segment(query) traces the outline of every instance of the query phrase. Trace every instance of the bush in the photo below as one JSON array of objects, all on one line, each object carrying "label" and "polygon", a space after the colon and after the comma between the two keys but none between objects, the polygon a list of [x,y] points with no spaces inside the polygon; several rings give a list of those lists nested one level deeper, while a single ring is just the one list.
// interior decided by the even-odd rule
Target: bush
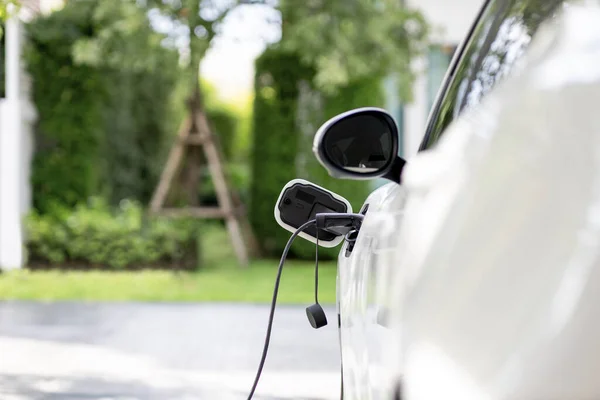
[{"label": "bush", "polygon": [[290,180],[296,177],[295,161],[298,150],[298,136],[295,124],[297,101],[299,95],[298,82],[304,79],[310,79],[313,70],[301,64],[299,57],[274,47],[268,49],[256,60],[255,93],[253,112],[252,164],[249,217],[256,236],[265,254],[275,256],[284,248],[287,238],[273,218],[274,204],[283,186]]},{"label": "bush", "polygon": [[65,209],[54,209],[52,215],[31,214],[26,220],[26,244],[31,267],[110,268],[114,269],[159,267],[177,269],[195,269],[197,265],[196,225],[189,221],[179,221],[147,217],[139,203],[124,200],[116,211],[112,211],[104,201],[96,198],[85,205],[78,205],[72,212]]},{"label": "bush", "polygon": [[[250,173],[249,168],[246,164],[229,162],[225,166],[228,182],[231,186],[231,188],[240,198],[243,204],[247,204],[250,179]],[[201,204],[204,206],[218,206],[218,201],[215,187],[210,175],[208,168],[204,169],[203,183],[200,188],[201,192]]]},{"label": "bush", "polygon": [[177,125],[182,122],[173,118],[173,111],[176,106],[169,101],[172,96],[179,102],[178,107],[184,107],[183,97],[177,98],[174,93],[177,82],[177,74],[176,58],[168,52],[162,51],[166,53],[161,62],[163,66],[159,71],[129,72],[125,70],[117,71],[107,71],[106,76],[109,80],[109,95],[105,103],[103,124],[104,140],[102,149],[107,165],[107,182],[110,204],[117,205],[123,199],[134,199],[146,204],[152,196],[164,165],[164,161],[177,131]]},{"label": "bush", "polygon": [[245,96],[241,96],[229,103],[230,107],[235,112],[237,119],[237,128],[234,142],[232,146],[233,160],[237,161],[241,161],[248,164],[250,159],[251,135],[253,95],[249,95]]},{"label": "bush", "polygon": [[218,137],[225,161],[229,162],[235,158],[234,150],[236,138],[240,128],[238,125],[241,118],[238,111],[233,107],[219,98],[217,90],[210,82],[202,80],[200,86],[202,93],[203,103],[207,118],[213,132]]},{"label": "bush", "polygon": [[[117,68],[100,65],[83,65],[75,62],[72,45],[81,39],[92,39],[102,30],[91,18],[96,2],[75,1],[66,3],[64,8],[47,16],[41,16],[27,25],[28,43],[25,53],[27,67],[33,81],[32,97],[40,116],[35,131],[36,146],[32,171],[33,200],[35,209],[43,213],[48,212],[54,203],[68,208],[85,201],[91,196],[101,195],[116,206],[121,199],[129,198],[145,202],[149,200],[157,181],[168,146],[176,132],[175,112],[172,99],[176,92],[178,79],[178,56],[175,50],[168,49],[153,40],[153,32],[149,22],[146,27],[148,42],[143,50],[156,61],[156,68],[146,69]],[[179,106],[183,108],[183,97]]]},{"label": "bush", "polygon": [[[339,93],[335,96],[325,96],[313,90],[306,93],[302,97],[311,96],[316,100],[312,105],[310,101],[302,101],[300,107],[304,116],[304,122],[299,118],[299,129],[301,133],[300,146],[297,158],[303,160],[302,166],[297,161],[298,169],[298,176],[305,178],[338,194],[349,200],[352,205],[354,212],[358,212],[371,191],[371,187],[367,181],[357,181],[340,179],[331,177],[322,165],[318,162],[313,153],[312,148],[314,135],[321,124],[338,114],[354,108],[369,106],[382,106],[384,99],[380,78],[374,78],[357,82],[340,89]],[[294,253],[297,257],[305,259],[314,258],[315,246],[307,241],[299,241],[295,245]],[[318,250],[321,258],[336,258],[340,248]]]},{"label": "bush", "polygon": [[99,190],[104,171],[100,143],[102,136],[102,119],[103,103],[106,93],[100,73],[92,68],[74,65],[71,56],[71,43],[91,28],[82,7],[68,7],[48,17],[39,19],[28,25],[29,44],[25,53],[28,68],[33,80],[33,99],[39,114],[39,118],[35,131],[36,146],[32,171],[33,200],[35,208],[45,212],[53,202],[73,206]]},{"label": "bush", "polygon": [[209,123],[210,123],[215,134],[219,139],[223,156],[225,161],[230,161],[233,156],[233,149],[238,120],[234,111],[224,106],[219,106],[217,107],[207,107],[206,113]]},{"label": "bush", "polygon": [[[270,47],[256,60],[255,93],[253,123],[253,140],[250,199],[250,220],[263,251],[269,256],[279,256],[289,236],[273,219],[274,205],[283,186],[293,178],[303,178],[325,187],[347,198],[355,210],[359,209],[369,193],[368,183],[361,181],[338,180],[330,177],[312,154],[312,139],[320,124],[339,113],[360,106],[380,106],[383,101],[383,94],[379,78],[358,82],[341,89],[335,97],[328,97],[313,88],[311,84],[314,70],[302,64],[300,57],[276,47]],[[304,258],[314,257],[314,245],[298,240],[291,252],[293,256]],[[324,249],[319,252],[323,258],[335,258],[339,249]]]}]

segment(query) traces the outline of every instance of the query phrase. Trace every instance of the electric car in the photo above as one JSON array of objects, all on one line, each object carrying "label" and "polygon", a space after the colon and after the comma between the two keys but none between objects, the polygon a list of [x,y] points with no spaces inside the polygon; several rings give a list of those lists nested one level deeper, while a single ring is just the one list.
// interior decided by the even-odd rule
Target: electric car
[{"label": "electric car", "polygon": [[[430,114],[418,156],[405,162],[397,156],[397,131],[391,116],[382,110],[371,108],[353,110],[324,124],[315,137],[314,150],[317,157],[333,176],[352,179],[372,179],[382,176],[392,181],[370,194],[360,211],[365,217],[357,235],[344,243],[338,258],[338,313],[342,361],[342,395],[345,400],[389,399],[403,378],[403,367],[390,368],[390,357],[397,360],[405,356],[407,348],[399,338],[400,330],[394,324],[405,320],[400,316],[398,302],[404,302],[405,282],[417,280],[418,273],[405,267],[423,264],[430,248],[444,241],[434,234],[445,220],[443,211],[448,209],[448,201],[456,196],[458,186],[447,185],[445,194],[417,201],[410,190],[434,182],[449,164],[450,154],[455,157],[466,145],[458,132],[433,162],[428,156],[449,131],[466,130],[471,118],[486,126],[480,134],[488,132],[501,123],[493,113],[493,103],[488,104],[483,117],[477,114],[482,102],[509,78],[514,80],[524,72],[526,58],[532,66],[559,45],[560,38],[552,34],[568,28],[559,26],[560,17],[579,8],[597,6],[596,2],[577,0],[486,0],[465,39],[456,52]],[[340,149],[333,150],[336,141],[347,147],[348,138],[366,133],[351,130],[353,118],[355,122],[367,118],[374,120],[372,133],[381,145],[373,156],[339,158]],[[413,299],[412,305],[420,304],[432,317],[419,322],[418,307],[407,313],[407,319],[417,327],[410,332],[423,334],[425,328],[447,327],[433,308],[433,304],[421,298],[420,303]],[[450,374],[445,375],[436,370],[439,364],[425,362],[423,357],[418,360],[430,367],[432,380],[427,380],[427,371],[418,376],[424,386],[437,387],[434,377],[440,379],[440,387],[452,393],[452,383],[442,384],[443,376],[456,378],[454,382],[464,381]],[[513,374],[519,374],[520,359],[506,360],[506,380],[517,379]],[[460,392],[462,397],[447,397],[443,398],[495,399],[480,392]],[[487,365],[480,355],[471,359],[473,368]],[[426,288],[435,295],[435,289],[449,296],[453,290],[436,286]],[[519,341],[506,332],[507,340],[498,339],[506,352],[508,340]],[[578,58],[580,69],[586,70],[586,63],[597,59]],[[545,117],[543,110],[532,114],[541,125]],[[431,399],[440,397],[419,396],[414,389],[408,398]],[[346,122],[346,135],[339,133],[340,121]],[[434,296],[441,309],[444,305],[444,297]],[[473,329],[478,324],[464,320],[465,326]],[[560,75],[562,65],[557,61],[555,72]],[[391,282],[404,282],[391,291]],[[460,117],[466,121],[449,128]],[[553,69],[549,67],[547,79],[551,81]],[[531,142],[532,146],[545,144],[541,140]],[[445,272],[449,282],[460,284]],[[412,350],[418,341],[411,335]],[[484,321],[493,325],[489,318],[477,315]],[[552,395],[526,398],[557,398]],[[466,165],[477,166],[477,162],[470,160]],[[588,15],[595,15],[596,9],[588,10]],[[462,182],[460,175],[451,182]],[[556,390],[558,382],[548,385]],[[414,218],[413,224],[406,221],[408,217]],[[430,358],[435,359],[437,353],[431,352]],[[447,299],[457,307],[458,301]],[[594,41],[587,44],[593,51]],[[529,45],[538,41],[534,50]],[[579,72],[575,64],[572,74]],[[412,236],[420,240],[407,241]],[[504,235],[518,234],[505,231]],[[408,214],[407,204],[412,205]]]}]

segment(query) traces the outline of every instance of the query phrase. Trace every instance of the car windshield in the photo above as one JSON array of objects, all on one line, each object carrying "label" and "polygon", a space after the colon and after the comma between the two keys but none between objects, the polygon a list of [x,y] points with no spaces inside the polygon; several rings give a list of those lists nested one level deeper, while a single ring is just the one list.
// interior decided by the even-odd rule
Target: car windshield
[{"label": "car windshield", "polygon": [[555,17],[560,10],[569,3],[575,3],[577,0],[490,0],[487,5],[455,65],[445,85],[441,90],[443,93],[435,106],[429,120],[427,130],[419,150],[425,150],[437,142],[449,124],[466,109],[479,104],[483,97],[510,73],[517,69],[521,58],[538,29],[543,23]]}]

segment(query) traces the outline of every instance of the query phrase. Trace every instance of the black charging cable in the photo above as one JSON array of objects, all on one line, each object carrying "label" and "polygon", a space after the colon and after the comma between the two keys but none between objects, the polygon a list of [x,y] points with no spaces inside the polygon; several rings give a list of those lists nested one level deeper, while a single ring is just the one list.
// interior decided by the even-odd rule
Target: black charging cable
[{"label": "black charging cable", "polygon": [[317,220],[313,219],[302,225],[292,234],[283,251],[280,261],[276,278],[268,323],[265,341],[261,358],[254,382],[247,400],[251,400],[252,399],[259,381],[265,363],[270,341],[275,309],[283,266],[290,248],[295,238],[308,227],[315,224]]},{"label": "black charging cable", "polygon": [[339,235],[344,235],[353,230],[359,230],[364,216],[361,214],[337,213],[318,213],[315,218],[303,224],[292,234],[283,251],[278,268],[271,305],[265,341],[259,365],[255,379],[247,400],[251,400],[255,392],[263,370],[270,342],[276,304],[283,266],[289,251],[294,240],[299,234],[312,225],[316,225],[316,235],[317,243],[315,273],[315,304],[306,309],[308,319],[312,327],[317,329],[328,324],[324,311],[318,302],[318,233],[320,229],[332,233]]},{"label": "black charging cable", "polygon": [[316,305],[317,304],[319,304],[318,299],[318,273],[319,259],[318,255],[319,241],[319,229],[316,229],[316,236],[315,257],[315,270],[314,275],[315,283],[314,296]]}]

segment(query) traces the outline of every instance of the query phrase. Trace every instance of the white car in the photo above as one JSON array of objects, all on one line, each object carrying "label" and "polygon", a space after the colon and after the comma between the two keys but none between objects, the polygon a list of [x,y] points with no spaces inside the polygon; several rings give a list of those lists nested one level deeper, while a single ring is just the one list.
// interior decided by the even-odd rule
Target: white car
[{"label": "white car", "polygon": [[[600,7],[597,1],[571,0],[486,0],[466,39],[457,52],[433,108],[419,154],[405,163],[396,156],[398,136],[395,124],[387,112],[372,108],[356,109],[328,121],[315,136],[315,154],[334,177],[366,180],[382,176],[394,181],[371,193],[360,212],[366,215],[355,241],[345,241],[338,260],[338,299],[344,400],[390,399],[394,397],[411,400],[600,399],[600,382],[595,377],[600,368],[600,323],[595,323],[600,311],[600,272],[598,268],[600,236],[600,120],[594,111],[600,103]],[[369,134],[376,146],[352,145],[353,139],[363,137]],[[372,122],[372,131],[353,129],[369,118]]]}]

